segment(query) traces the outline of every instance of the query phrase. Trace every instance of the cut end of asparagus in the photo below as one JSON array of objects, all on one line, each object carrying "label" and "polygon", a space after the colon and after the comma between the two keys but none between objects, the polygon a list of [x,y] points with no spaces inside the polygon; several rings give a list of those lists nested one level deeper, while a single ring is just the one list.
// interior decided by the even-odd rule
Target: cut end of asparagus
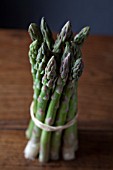
[{"label": "cut end of asparagus", "polygon": [[76,141],[73,143],[75,144],[69,147],[68,145],[68,147],[64,146],[62,150],[63,158],[65,160],[72,160],[76,158],[75,152],[78,150],[78,140],[77,139],[73,140]]},{"label": "cut end of asparagus", "polygon": [[75,153],[73,151],[69,153],[67,152],[66,151],[63,155],[63,159],[66,160],[66,161],[75,159]]},{"label": "cut end of asparagus", "polygon": [[40,154],[39,157],[39,162],[45,164],[43,163],[47,163],[49,160],[49,158],[47,156],[46,158],[42,156],[44,155]]},{"label": "cut end of asparagus", "polygon": [[69,147],[66,148],[65,146],[62,151],[64,161],[65,160],[71,160],[75,159],[75,147],[74,149],[75,146],[76,145],[73,146],[68,148]]},{"label": "cut end of asparagus", "polygon": [[39,143],[35,143],[32,141],[28,141],[27,145],[24,151],[24,155],[26,159],[34,160],[38,154],[39,150]]}]

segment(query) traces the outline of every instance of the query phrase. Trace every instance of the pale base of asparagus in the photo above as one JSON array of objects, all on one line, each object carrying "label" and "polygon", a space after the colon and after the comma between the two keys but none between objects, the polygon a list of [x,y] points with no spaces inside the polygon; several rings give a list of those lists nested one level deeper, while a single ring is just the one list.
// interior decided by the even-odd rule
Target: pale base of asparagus
[{"label": "pale base of asparagus", "polygon": [[63,159],[66,160],[71,160],[75,159],[75,152],[77,151],[78,147],[78,140],[75,140],[77,141],[73,144],[75,145],[71,145],[73,146],[68,148],[64,147],[62,151],[63,155]]},{"label": "pale base of asparagus", "polygon": [[24,151],[24,155],[26,159],[34,160],[38,154],[39,152],[39,143],[34,143],[34,142],[30,140],[30,142],[29,140],[26,146]]}]

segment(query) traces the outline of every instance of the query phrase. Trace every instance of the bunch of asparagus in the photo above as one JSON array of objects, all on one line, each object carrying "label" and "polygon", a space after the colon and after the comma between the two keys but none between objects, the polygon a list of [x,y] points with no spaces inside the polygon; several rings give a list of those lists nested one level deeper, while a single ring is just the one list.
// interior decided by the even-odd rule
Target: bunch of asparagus
[{"label": "bunch of asparagus", "polygon": [[[53,126],[62,126],[73,119],[77,113],[78,98],[77,96],[78,80],[81,75],[83,71],[84,64],[83,63],[81,49],[84,41],[87,37],[89,33],[90,28],[88,27],[83,28],[79,33],[74,36],[71,25],[69,21],[65,24],[58,35],[56,40],[53,39],[52,33],[49,27],[44,18],[42,18],[40,28],[34,23],[30,24],[28,31],[33,42],[30,44],[29,53],[29,58],[31,65],[31,71],[33,79],[33,90],[34,88],[33,103],[34,101],[33,110],[35,116],[38,120],[48,125]],[[29,125],[26,131],[26,136],[29,140],[26,147],[24,151],[25,158],[34,160],[38,155],[40,162],[47,162],[50,160],[58,160],[61,154],[64,160],[70,160],[75,158],[75,152],[78,148],[77,129],[77,121],[71,126],[66,129],[52,132],[49,132],[36,126],[31,119]]]}]

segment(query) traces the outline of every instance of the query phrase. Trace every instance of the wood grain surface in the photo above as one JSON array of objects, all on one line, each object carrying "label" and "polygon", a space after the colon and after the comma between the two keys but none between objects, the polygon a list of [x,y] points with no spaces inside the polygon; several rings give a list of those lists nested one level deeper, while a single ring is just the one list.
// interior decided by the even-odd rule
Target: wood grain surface
[{"label": "wood grain surface", "polygon": [[51,162],[42,166],[37,160],[32,162],[25,159],[23,155],[23,151],[27,141],[24,133],[28,123],[29,117],[29,107],[32,100],[32,79],[30,71],[30,66],[28,58],[28,50],[30,39],[27,32],[22,30],[0,30],[0,170],[35,170],[52,169],[56,170],[59,168],[62,170],[83,170],[99,170],[97,169],[106,170],[113,170],[113,37],[103,36],[89,36],[88,40],[85,43],[83,49],[83,57],[85,65],[84,73],[79,82],[79,116],[78,120],[79,128],[79,145],[80,147],[77,153],[75,160],[67,162],[62,160],[55,162]]}]

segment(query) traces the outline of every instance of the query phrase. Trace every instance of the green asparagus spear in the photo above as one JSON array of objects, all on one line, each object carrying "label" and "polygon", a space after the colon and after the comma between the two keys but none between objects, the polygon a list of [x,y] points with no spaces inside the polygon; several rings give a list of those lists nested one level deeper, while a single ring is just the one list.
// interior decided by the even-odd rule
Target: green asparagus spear
[{"label": "green asparagus spear", "polygon": [[38,41],[37,40],[33,41],[30,45],[29,50],[29,58],[31,65],[31,72],[33,77],[33,81],[35,81],[36,71],[35,67],[34,67],[36,63],[36,59],[38,51],[39,45],[38,46]]},{"label": "green asparagus spear", "polygon": [[32,41],[37,40],[40,45],[42,41],[42,35],[40,30],[36,24],[35,23],[31,23],[28,29],[29,34],[32,40]]},{"label": "green asparagus spear", "polygon": [[[63,142],[62,155],[64,160],[71,160],[75,158],[75,152],[78,148],[78,144],[77,129],[77,122],[75,122],[75,124],[68,128],[64,130],[63,138]],[[72,120],[77,113],[78,106],[78,102],[77,89],[78,83],[75,84],[74,92],[70,100],[69,105],[69,110],[67,118],[66,122],[67,120],[67,122],[71,120]]]},{"label": "green asparagus spear", "polygon": [[[40,94],[38,99],[38,103],[36,117],[37,119],[43,122],[45,117],[45,113],[48,101],[50,97],[50,92],[53,86],[54,81],[56,77],[56,62],[54,56],[52,56],[52,57],[49,61],[45,69],[45,73],[42,79],[42,82],[43,86],[42,86]],[[29,159],[34,159],[37,155],[39,150],[39,146],[41,131],[41,129],[36,126],[34,126],[31,138],[28,143],[25,149],[24,154],[25,152],[25,157]]]},{"label": "green asparagus spear", "polygon": [[[71,97],[73,93],[73,89],[75,84],[75,80],[76,82],[81,74],[83,68],[82,65],[82,59],[80,58],[78,59],[77,59],[73,65],[75,65],[72,68],[69,76],[67,85],[66,85],[64,90],[62,99],[57,114],[55,125],[56,126],[64,125],[66,121],[66,117],[68,113],[69,107],[69,102]],[[58,160],[59,158],[59,154],[61,143],[61,139],[62,131],[55,131],[57,132],[53,132],[52,136],[51,147],[51,159],[54,160]]]},{"label": "green asparagus spear", "polygon": [[[58,108],[59,102],[63,89],[64,85],[65,86],[68,76],[70,64],[70,52],[65,59],[64,57],[64,59],[61,63],[60,72],[60,74],[58,78],[55,90],[53,94],[50,102],[49,105],[47,112],[47,114],[45,120],[45,124],[52,125],[53,125],[55,118],[56,113]],[[48,131],[43,130],[41,136],[40,148],[39,161],[42,162],[47,162],[49,159],[49,152],[50,142],[51,132],[46,132]]]},{"label": "green asparagus spear", "polygon": [[[76,151],[78,146],[77,133],[77,123],[74,124],[74,125],[64,130],[63,145],[63,159],[66,160],[70,160],[75,158],[75,151]],[[74,75],[73,73],[73,78],[75,78],[75,85],[73,89],[73,93],[69,103],[69,109],[67,117],[67,122],[73,119],[75,115],[77,112],[78,101],[77,90],[78,84],[78,80],[81,75],[83,71],[83,68],[84,66],[81,58],[78,58],[77,61],[81,61],[78,66],[79,67],[75,67],[74,65],[73,69]]]},{"label": "green asparagus spear", "polygon": [[38,92],[37,96],[36,97],[37,100],[40,93],[42,85],[42,78],[45,72],[45,68],[47,64],[48,60],[49,62],[50,56],[49,50],[46,44],[46,42],[43,42],[39,50],[38,49],[38,54],[36,60],[35,69],[37,70],[36,74],[35,85]]},{"label": "green asparagus spear", "polygon": [[[33,77],[34,85],[33,84],[34,92],[33,98],[34,102],[34,109],[33,107],[34,113],[36,113],[37,107],[37,100],[36,96],[38,95],[37,88],[35,88],[36,74],[37,70],[35,68],[36,61],[36,57],[38,52],[38,50],[42,42],[42,35],[39,28],[38,27],[35,23],[31,23],[29,27],[28,31],[33,42],[30,44],[29,51],[29,58],[31,65],[31,72]],[[32,132],[33,126],[34,125],[31,119],[30,122],[26,131],[26,136],[29,140],[30,136],[31,132]]]},{"label": "green asparagus spear", "polygon": [[[36,113],[37,109],[37,104],[38,104],[37,100],[41,90],[42,85],[41,80],[42,82],[42,78],[44,74],[45,68],[50,57],[49,49],[48,48],[45,42],[44,41],[38,51],[38,54],[36,59],[36,63],[34,67],[36,71],[36,73],[34,85],[34,97],[33,95],[34,101],[34,113]],[[28,127],[26,131],[26,135],[29,140],[32,134],[32,132],[34,125],[34,124],[32,120],[31,119]]]},{"label": "green asparagus spear", "polygon": [[59,53],[61,50],[61,48],[62,44],[63,44],[67,41],[72,39],[73,35],[72,30],[71,23],[68,21],[63,27],[61,30],[60,34],[58,35],[54,45],[53,48],[53,52]]},{"label": "green asparagus spear", "polygon": [[34,82],[35,81],[36,71],[35,67],[37,54],[38,54],[38,50],[41,45],[42,41],[42,35],[39,28],[38,27],[35,23],[31,23],[33,24],[30,24],[28,31],[30,35],[30,36],[33,41],[30,45],[29,48],[29,58],[31,65],[31,70],[33,78]]},{"label": "green asparagus spear", "polygon": [[30,36],[33,41],[30,45],[29,48],[29,58],[31,65],[31,71],[33,78],[34,82],[35,81],[36,71],[35,67],[37,54],[38,52],[38,50],[42,42],[42,36],[40,31],[38,27],[35,23],[31,23],[33,24],[30,24],[28,31],[30,35]]},{"label": "green asparagus spear", "polygon": [[[78,146],[77,131],[77,121],[74,125],[64,131],[64,136],[63,140],[64,138],[63,153],[63,158],[66,160],[74,159],[75,157],[75,151],[77,150]],[[73,94],[71,98],[70,103],[69,102],[70,107],[68,115],[67,122],[71,120],[72,118],[73,120],[73,118],[77,112],[77,108],[78,104],[76,103],[78,103],[77,90],[78,85],[77,84],[79,83],[75,83],[75,92],[73,92]],[[80,45],[78,45],[74,42],[71,42],[72,48],[73,54],[74,52],[75,59],[77,59],[82,57],[81,48],[80,50]],[[69,138],[73,138],[73,140],[68,140],[66,139],[71,139]],[[75,141],[74,143],[71,141]],[[83,64],[82,65],[83,67]]]},{"label": "green asparagus spear", "polygon": [[[36,40],[32,42],[29,47],[29,58],[31,66],[31,71],[33,79],[33,82],[35,82],[36,76],[36,72],[37,70],[35,68],[36,61],[36,57],[38,52],[39,45],[37,40]],[[33,123],[31,119],[30,121],[28,127],[25,133],[27,138],[29,139],[30,137],[31,132],[32,134]],[[36,113],[37,107],[37,100],[35,96],[38,94],[36,94],[37,92],[36,93],[35,83],[33,85],[34,92],[33,96],[34,104],[33,110],[35,114]]]},{"label": "green asparagus spear", "polygon": [[43,36],[43,39],[46,43],[49,49],[51,50],[54,42],[52,35],[52,33],[49,27],[46,22],[44,16],[41,20],[41,25],[40,26],[41,32]]},{"label": "green asparagus spear", "polygon": [[84,41],[87,37],[89,35],[90,27],[86,26],[88,27],[84,27],[74,38],[74,41],[77,45],[82,46],[84,42]]}]

